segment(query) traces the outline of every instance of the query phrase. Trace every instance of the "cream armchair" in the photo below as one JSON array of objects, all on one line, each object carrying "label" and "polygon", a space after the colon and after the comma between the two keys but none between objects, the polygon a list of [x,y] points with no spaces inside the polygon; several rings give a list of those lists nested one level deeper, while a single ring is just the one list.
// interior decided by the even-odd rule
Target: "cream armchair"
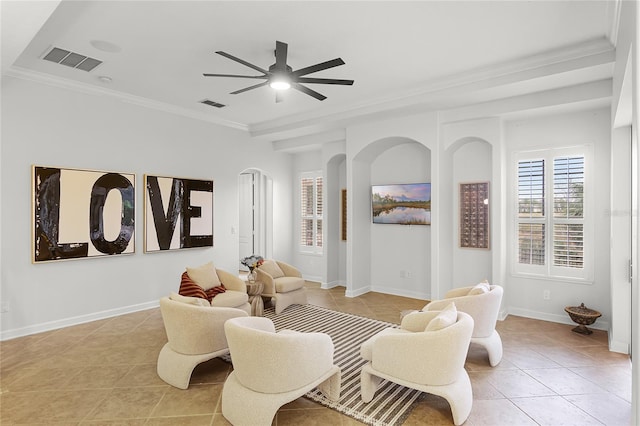
[{"label": "cream armchair", "polygon": [[287,307],[293,304],[307,304],[307,300],[306,291],[304,287],[305,281],[297,268],[284,262],[272,260],[267,260],[261,266],[256,269],[257,273],[257,280],[262,281],[264,285],[262,296],[264,297],[275,298],[275,313],[279,314]]},{"label": "cream armchair", "polygon": [[225,418],[235,426],[270,426],[277,411],[283,405],[298,398],[316,387],[331,399],[337,401],[340,393],[340,368],[333,364],[334,346],[329,335],[322,333],[303,333],[287,330],[276,332],[272,320],[262,317],[232,318],[224,324],[234,370],[228,377],[223,387],[222,398],[222,412]]},{"label": "cream armchair", "polygon": [[228,307],[241,309],[250,314],[252,308],[248,302],[248,297],[246,283],[237,276],[226,271],[214,267],[213,262],[197,267],[187,267],[181,277],[181,282],[179,290],[179,294],[185,296],[202,298],[208,300],[211,306],[218,307]]},{"label": "cream armchair", "polygon": [[368,363],[361,369],[361,396],[364,402],[370,402],[373,398],[379,383],[384,379],[414,389],[441,396],[447,400],[451,408],[454,424],[459,425],[465,422],[472,408],[472,389],[469,377],[464,367],[473,326],[473,319],[467,314],[458,311],[453,313],[453,324],[439,330],[425,331],[429,324],[440,312],[417,312],[404,316],[400,329],[388,328],[370,338],[361,347],[361,355]]},{"label": "cream armchair", "polygon": [[435,311],[440,310],[453,301],[458,310],[469,314],[474,320],[474,328],[471,341],[485,348],[488,353],[490,366],[495,366],[500,362],[503,354],[503,348],[500,336],[495,329],[503,294],[503,288],[498,285],[490,285],[486,283],[481,283],[477,285],[453,289],[446,293],[444,299],[430,302],[421,310],[426,311]]},{"label": "cream armchair", "polygon": [[240,309],[211,307],[206,300],[193,297],[186,297],[174,294],[170,297],[164,297],[160,299],[160,308],[168,340],[159,353],[157,364],[157,372],[159,377],[169,384],[181,389],[187,389],[193,369],[199,364],[213,358],[230,353],[224,331],[224,324],[227,319],[248,316],[246,312]]}]

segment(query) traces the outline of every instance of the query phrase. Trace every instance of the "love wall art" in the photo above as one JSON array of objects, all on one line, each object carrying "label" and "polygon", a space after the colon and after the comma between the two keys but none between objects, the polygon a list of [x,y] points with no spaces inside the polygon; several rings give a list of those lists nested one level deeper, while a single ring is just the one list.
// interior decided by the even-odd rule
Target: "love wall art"
[{"label": "love wall art", "polygon": [[[135,253],[135,174],[77,169],[32,166],[33,236],[32,261],[35,263]],[[150,176],[144,175],[145,203],[144,252],[152,252],[213,246],[213,181],[170,177]]]}]

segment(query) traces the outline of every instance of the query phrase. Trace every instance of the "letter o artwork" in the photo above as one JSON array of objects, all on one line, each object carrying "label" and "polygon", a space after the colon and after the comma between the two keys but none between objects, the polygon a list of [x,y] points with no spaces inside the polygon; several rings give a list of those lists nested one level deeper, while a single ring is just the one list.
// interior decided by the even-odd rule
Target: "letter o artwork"
[{"label": "letter o artwork", "polygon": [[[134,231],[135,199],[134,201],[135,192],[132,184],[127,178],[120,174],[116,173],[107,173],[96,180],[91,191],[89,211],[90,235],[90,239],[95,248],[102,253],[109,254],[120,254],[126,249],[133,235]],[[120,233],[114,241],[107,241],[104,234],[104,217],[103,213],[108,194],[112,190],[119,190],[122,199]]]}]

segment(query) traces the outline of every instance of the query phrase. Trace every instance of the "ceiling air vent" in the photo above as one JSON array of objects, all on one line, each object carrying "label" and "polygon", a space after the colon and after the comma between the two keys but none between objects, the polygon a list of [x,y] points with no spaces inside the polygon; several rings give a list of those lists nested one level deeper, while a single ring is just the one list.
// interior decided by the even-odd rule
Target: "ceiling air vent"
[{"label": "ceiling air vent", "polygon": [[42,59],[46,60],[64,65],[89,72],[102,63],[102,61],[79,54],[55,47],[53,47]]},{"label": "ceiling air vent", "polygon": [[209,100],[204,100],[199,102],[214,107],[218,108],[222,108],[226,106],[226,105],[216,102]]}]

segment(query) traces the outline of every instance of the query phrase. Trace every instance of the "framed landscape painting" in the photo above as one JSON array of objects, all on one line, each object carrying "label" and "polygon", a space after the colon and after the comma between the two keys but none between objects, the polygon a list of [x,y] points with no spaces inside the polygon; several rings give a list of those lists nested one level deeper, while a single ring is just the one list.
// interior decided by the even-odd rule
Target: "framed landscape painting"
[{"label": "framed landscape painting", "polygon": [[50,261],[135,253],[135,174],[38,166],[32,166],[33,239],[32,261],[36,263]]},{"label": "framed landscape painting", "polygon": [[404,184],[374,185],[371,187],[372,197],[372,213],[373,223],[386,224],[419,225],[431,225],[431,183],[415,183],[413,184]]},{"label": "framed landscape painting", "polygon": [[145,191],[145,203],[144,248],[145,252],[157,252],[171,250],[213,246],[213,181],[182,178],[145,175],[144,179]]}]

